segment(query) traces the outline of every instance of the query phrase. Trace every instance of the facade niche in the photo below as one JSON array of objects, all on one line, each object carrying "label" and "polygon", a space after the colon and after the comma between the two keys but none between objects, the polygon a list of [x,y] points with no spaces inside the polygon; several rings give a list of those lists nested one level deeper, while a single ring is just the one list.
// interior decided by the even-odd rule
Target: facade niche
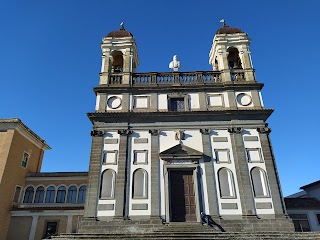
[{"label": "facade niche", "polygon": [[241,60],[239,56],[239,52],[237,48],[233,47],[229,47],[227,51],[228,53],[228,57],[227,57],[229,69],[242,69],[242,65]]},{"label": "facade niche", "polygon": [[113,170],[109,169],[107,170],[106,170],[102,173],[101,182],[100,198],[103,199],[112,199],[114,198],[115,184],[115,173]]},{"label": "facade niche", "polygon": [[133,174],[133,198],[147,198],[147,181],[148,183],[147,177],[147,173],[145,170],[141,169],[137,169]]},{"label": "facade niche", "polygon": [[269,195],[267,182],[266,175],[265,171],[257,167],[256,167],[251,170],[251,176],[254,194],[255,197],[268,197]]},{"label": "facade niche", "polygon": [[123,55],[121,51],[113,51],[111,54],[112,58],[111,59],[111,72],[118,73],[123,72]]},{"label": "facade niche", "polygon": [[220,194],[221,198],[231,198],[235,197],[234,185],[233,176],[232,172],[229,169],[223,168],[219,170],[218,175],[219,180]]}]

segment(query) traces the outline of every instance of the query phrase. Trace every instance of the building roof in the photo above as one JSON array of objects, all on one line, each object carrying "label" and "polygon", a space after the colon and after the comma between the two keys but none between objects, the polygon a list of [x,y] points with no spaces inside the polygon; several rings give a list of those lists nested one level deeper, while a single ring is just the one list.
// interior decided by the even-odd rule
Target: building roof
[{"label": "building roof", "polygon": [[320,185],[320,180],[316,181],[312,183],[305,185],[299,188],[302,189],[303,189],[316,186],[316,185]]},{"label": "building roof", "polygon": [[285,198],[285,204],[287,209],[320,209],[320,201],[315,198],[310,198],[304,197],[306,198]]},{"label": "building roof", "polygon": [[18,118],[0,118],[0,130],[3,129],[7,129],[5,130],[12,129],[16,129],[19,131],[21,131],[32,137],[38,144],[42,146],[43,149],[48,150],[52,148],[46,144],[46,141],[41,138],[34,132],[28,127]]},{"label": "building roof", "polygon": [[27,177],[79,177],[88,176],[88,172],[37,172],[29,172],[27,175]]},{"label": "building roof", "polygon": [[132,37],[133,37],[132,33],[131,33],[128,31],[123,28],[125,27],[121,27],[119,30],[113,31],[108,34],[107,37],[117,38]]},{"label": "building roof", "polygon": [[223,24],[223,26],[215,32],[217,33],[215,34],[230,34],[241,33],[245,33],[239,28],[231,27],[227,26],[229,25]]}]

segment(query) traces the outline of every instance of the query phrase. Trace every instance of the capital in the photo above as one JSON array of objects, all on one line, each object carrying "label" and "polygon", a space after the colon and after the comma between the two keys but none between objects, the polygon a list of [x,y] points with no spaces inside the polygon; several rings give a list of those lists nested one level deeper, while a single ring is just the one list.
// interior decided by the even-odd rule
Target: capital
[{"label": "capital", "polygon": [[228,128],[228,132],[231,133],[236,133],[240,134],[244,129],[241,127],[230,127],[232,128]]},{"label": "capital", "polygon": [[152,129],[148,131],[150,132],[149,133],[153,136],[158,136],[160,131],[157,129]]},{"label": "capital", "polygon": [[210,133],[210,129],[200,129],[200,133],[204,134],[205,135],[209,135]]},{"label": "capital", "polygon": [[101,130],[95,130],[91,131],[91,136],[97,136],[102,137],[105,133],[105,131]]},{"label": "capital", "polygon": [[257,130],[259,133],[269,134],[271,132],[271,128],[265,127],[258,127]]},{"label": "capital", "polygon": [[128,129],[120,129],[119,131],[118,129],[118,134],[123,135],[121,136],[125,135],[129,135],[133,133],[133,131]]}]

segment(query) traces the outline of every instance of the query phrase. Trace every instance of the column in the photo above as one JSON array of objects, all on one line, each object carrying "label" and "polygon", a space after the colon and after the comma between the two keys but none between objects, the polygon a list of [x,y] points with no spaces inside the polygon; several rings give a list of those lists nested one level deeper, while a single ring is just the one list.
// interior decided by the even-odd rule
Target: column
[{"label": "column", "polygon": [[148,130],[151,135],[151,174],[150,178],[151,184],[151,218],[160,219],[160,204],[159,197],[160,190],[159,169],[160,165],[159,152],[159,130],[154,129],[152,130]]},{"label": "column", "polygon": [[67,220],[66,233],[72,233],[72,229],[73,215],[68,215],[67,218]]},{"label": "column", "polygon": [[269,138],[269,134],[271,131],[271,129],[267,127],[261,127],[257,128],[257,130],[259,132],[259,136],[266,168],[272,199],[274,210],[276,215],[282,215],[286,214],[283,197],[280,184],[278,173],[274,156],[272,148],[270,139]]},{"label": "column", "polygon": [[242,209],[242,216],[251,216],[256,214],[255,210],[255,206],[251,183],[246,156],[245,154],[243,141],[241,133],[244,129],[240,127],[233,127],[228,129],[229,134],[230,133],[233,152],[235,164],[236,172],[237,179],[238,183],[240,198]]},{"label": "column", "polygon": [[100,165],[103,143],[103,138],[105,131],[100,131],[94,130],[91,132],[92,140],[90,162],[88,176],[88,184],[87,188],[85,205],[84,216],[86,218],[96,218],[97,214],[97,208],[98,194],[100,174],[101,163]]},{"label": "column", "polygon": [[130,166],[127,162],[129,161],[128,156],[129,151],[128,142],[129,135],[133,132],[132,131],[127,129],[123,129],[125,130],[117,130],[120,135],[119,149],[118,164],[118,169],[116,177],[116,181],[115,208],[115,215],[114,219],[119,220],[123,219],[123,218],[128,216],[128,199],[129,197],[127,193],[128,189],[128,185],[129,181],[128,176],[130,173],[128,169],[128,165]]},{"label": "column", "polygon": [[207,186],[208,201],[209,205],[208,208],[208,212],[205,213],[209,215],[211,215],[214,219],[214,217],[218,217],[218,207],[216,185],[216,181],[215,181],[213,165],[212,160],[212,150],[210,142],[210,130],[208,129],[199,129],[202,134],[203,150],[204,156],[205,174]]},{"label": "column", "polygon": [[29,240],[34,240],[36,231],[36,229],[38,221],[39,215],[36,215],[32,216],[32,222],[29,235]]}]

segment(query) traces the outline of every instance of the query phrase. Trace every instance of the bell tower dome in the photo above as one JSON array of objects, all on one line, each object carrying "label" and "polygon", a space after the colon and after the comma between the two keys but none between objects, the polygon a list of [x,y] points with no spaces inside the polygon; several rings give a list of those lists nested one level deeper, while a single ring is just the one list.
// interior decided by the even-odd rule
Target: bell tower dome
[{"label": "bell tower dome", "polygon": [[209,54],[209,62],[212,66],[214,71],[221,71],[222,82],[239,81],[244,81],[255,82],[254,70],[252,65],[249,47],[251,41],[248,37],[248,35],[239,28],[230,27],[224,22],[226,21],[222,19],[223,26],[219,29],[217,31],[213,41],[212,47]]},{"label": "bell tower dome", "polygon": [[120,29],[115,31],[110,32],[107,36],[102,39],[101,47],[102,53],[102,63],[100,77],[100,85],[108,84],[117,82],[119,84],[130,84],[131,78],[130,80],[131,73],[136,71],[136,67],[137,67],[139,63],[137,51],[136,42],[132,34],[124,28],[124,24],[122,22],[120,25]]}]

